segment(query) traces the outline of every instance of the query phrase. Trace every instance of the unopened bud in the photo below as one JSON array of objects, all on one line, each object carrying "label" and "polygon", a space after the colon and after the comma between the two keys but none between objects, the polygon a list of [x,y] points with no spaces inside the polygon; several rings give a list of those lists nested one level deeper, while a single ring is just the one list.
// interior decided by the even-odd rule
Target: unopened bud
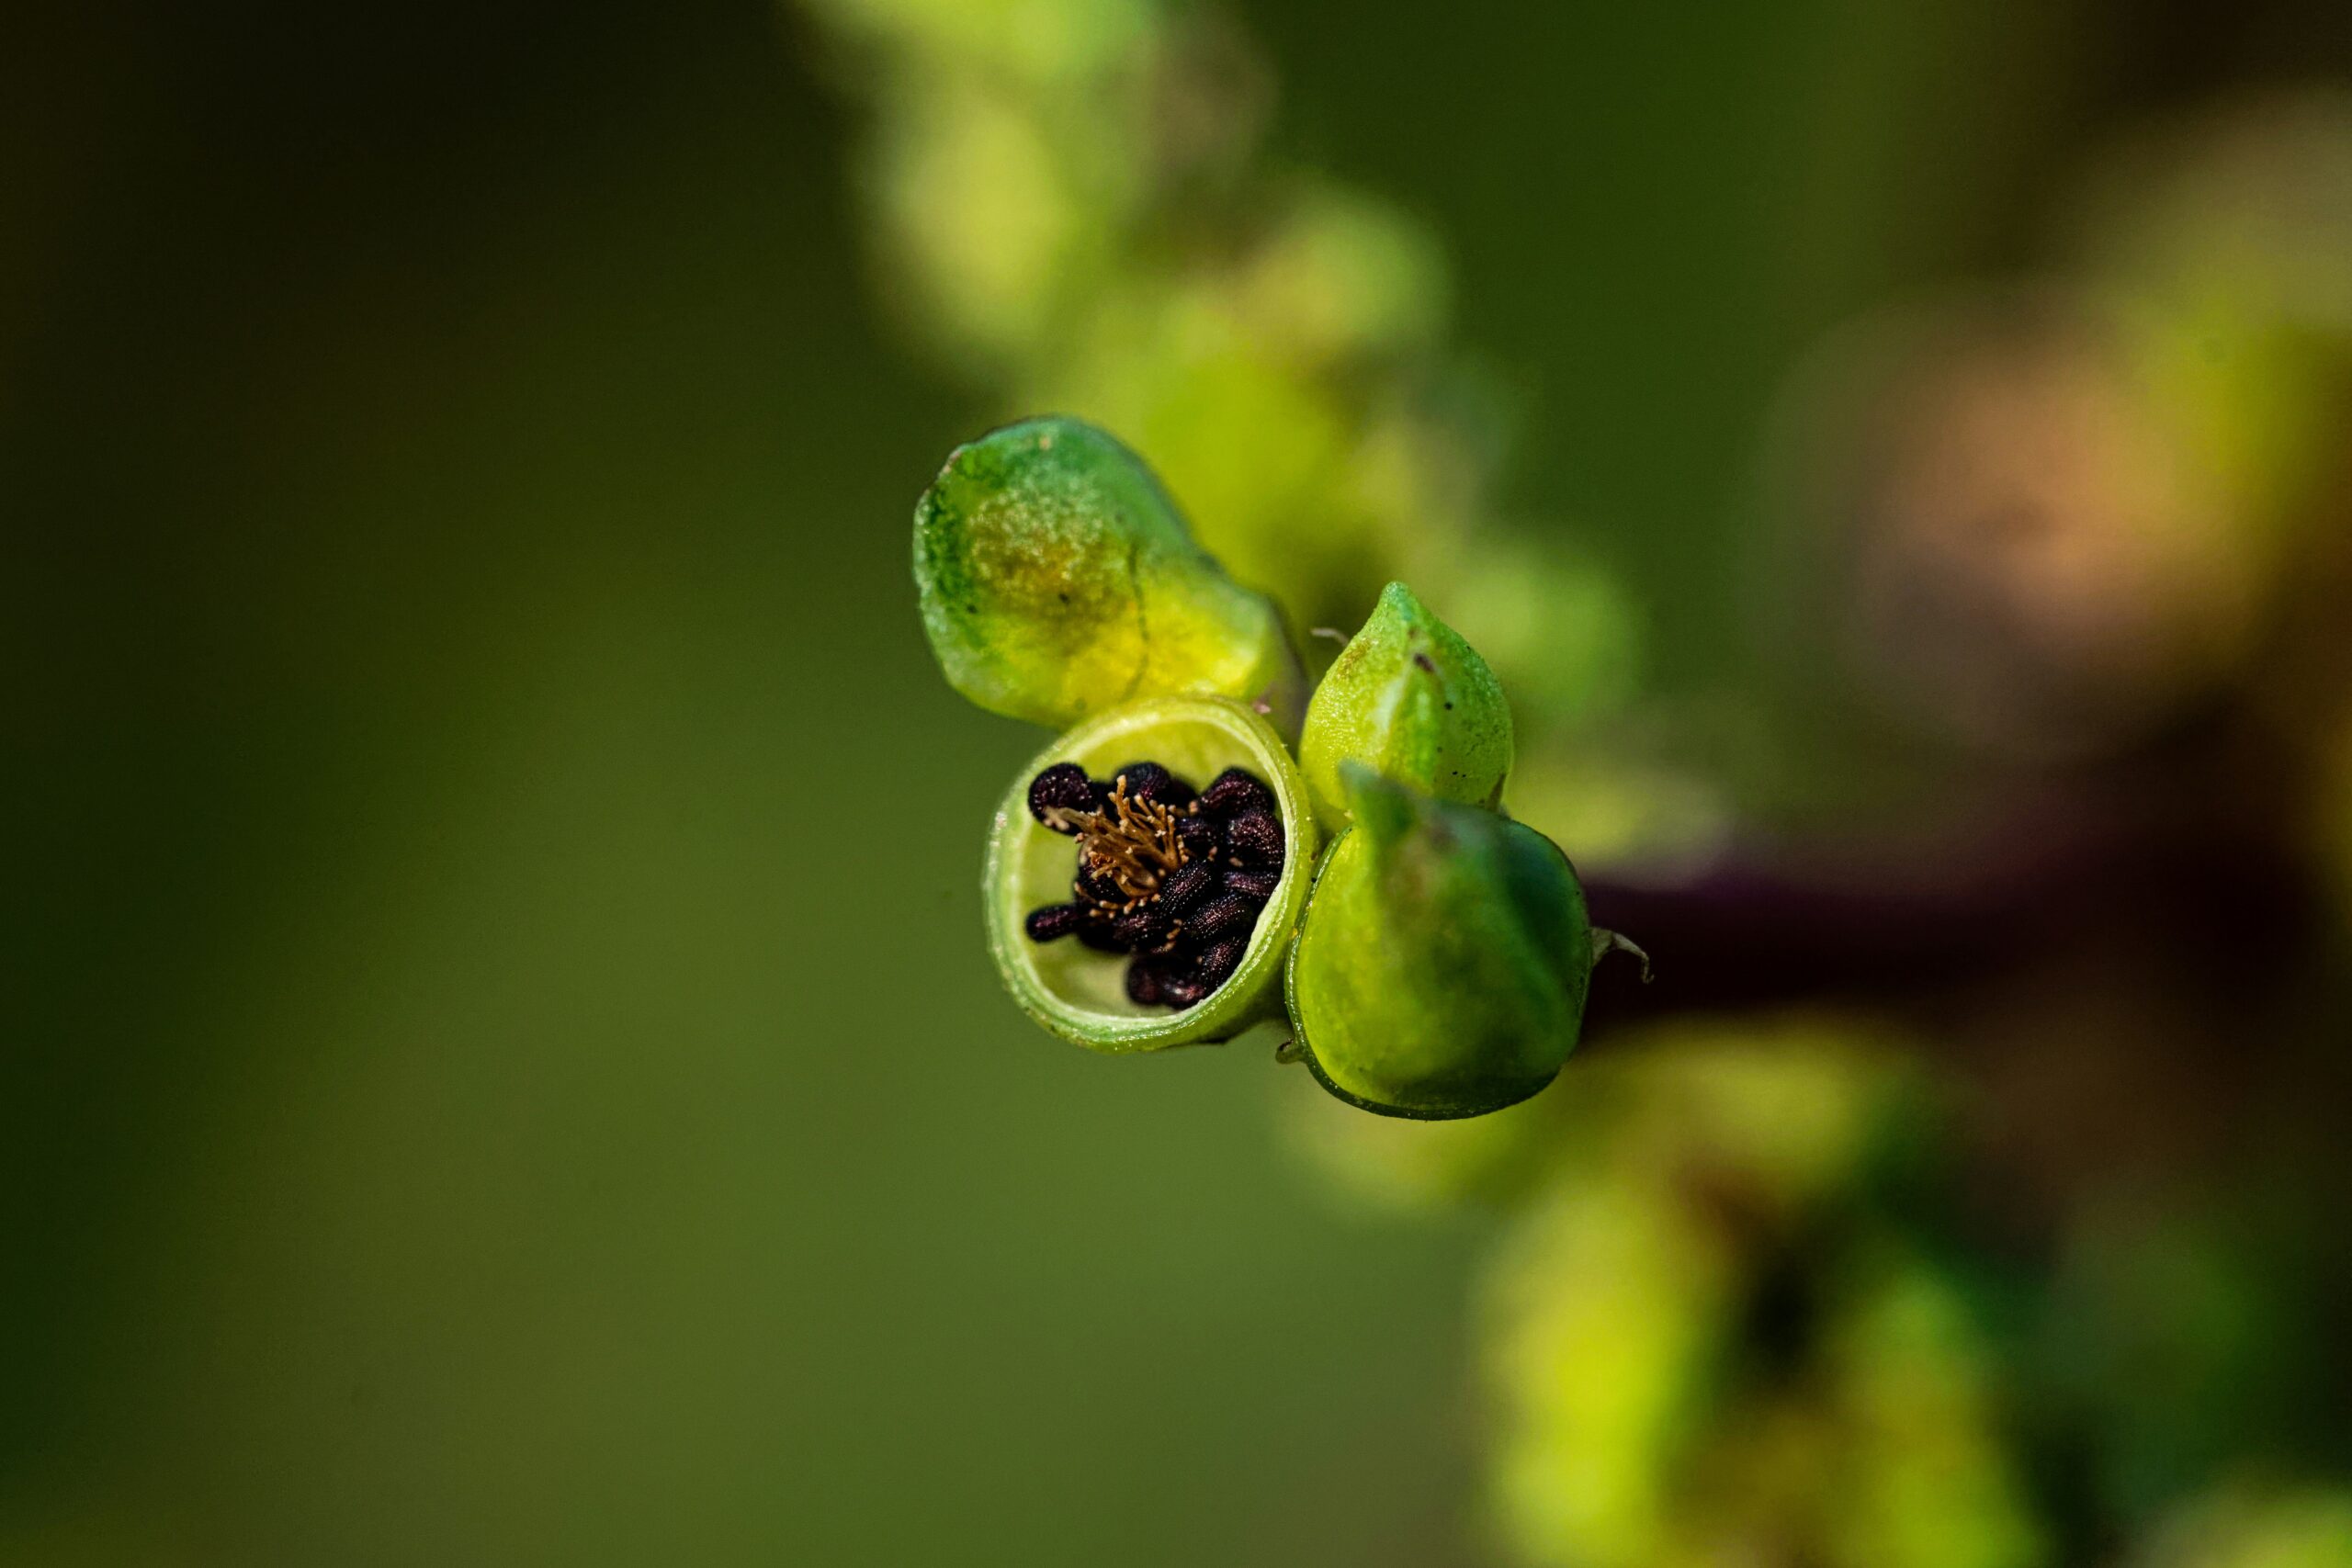
[{"label": "unopened bud", "polygon": [[1439,800],[1487,807],[1497,805],[1513,757],[1511,719],[1500,684],[1483,659],[1400,583],[1391,582],[1383,592],[1374,611],[1324,677],[1309,703],[1298,754],[1318,819],[1337,832],[1349,822],[1348,794],[1339,775],[1344,764],[1355,762]]},{"label": "unopened bud", "polygon": [[953,687],[985,709],[1060,728],[1122,702],[1157,695],[1216,694],[1251,704],[1295,734],[1304,678],[1273,603],[1235,583],[1194,541],[1169,496],[1141,459],[1109,434],[1080,421],[1054,416],[1010,425],[957,448],[916,508],[914,555],[921,611],[933,649]]}]

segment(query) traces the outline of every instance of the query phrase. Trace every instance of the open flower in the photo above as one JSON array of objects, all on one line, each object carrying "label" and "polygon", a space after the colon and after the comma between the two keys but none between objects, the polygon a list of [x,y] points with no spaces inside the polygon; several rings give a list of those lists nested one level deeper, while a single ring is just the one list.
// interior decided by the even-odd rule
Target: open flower
[{"label": "open flower", "polygon": [[1055,741],[1012,784],[992,824],[983,885],[990,950],[1014,998],[1048,1031],[1097,1050],[1120,1053],[1227,1039],[1282,1014],[1278,975],[1304,904],[1317,849],[1317,830],[1295,762],[1268,722],[1246,706],[1216,697],[1162,697],[1120,705],[1080,725]]}]

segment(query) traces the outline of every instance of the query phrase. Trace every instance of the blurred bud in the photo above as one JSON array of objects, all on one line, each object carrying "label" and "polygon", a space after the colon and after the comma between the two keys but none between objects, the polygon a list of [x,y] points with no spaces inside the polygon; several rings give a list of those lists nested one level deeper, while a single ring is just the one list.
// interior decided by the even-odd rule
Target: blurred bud
[{"label": "blurred bud", "polygon": [[1512,720],[1499,683],[1482,658],[1400,583],[1389,583],[1374,612],[1318,684],[1309,705],[1298,755],[1317,815],[1333,831],[1346,828],[1351,818],[1348,790],[1340,775],[1346,763],[1360,763],[1397,783],[1443,801],[1492,807],[1498,800],[1512,761]]},{"label": "blurred bud", "polygon": [[1784,412],[1779,458],[1797,548],[1776,641],[1784,648],[1819,641],[1849,689],[1906,729],[1965,748],[2027,762],[2072,761],[2112,752],[2142,738],[2224,681],[2246,651],[2258,602],[2261,557],[2139,371],[2124,323],[2078,296],[1981,297],[1858,330],[1815,363]]},{"label": "blurred bud", "polygon": [[1497,1529],[1513,1561],[1550,1568],[1640,1568],[1706,1558],[1674,1553],[1678,1528],[1698,1523],[1691,1499],[1676,1495],[1675,1477],[1722,1367],[1737,1275],[1722,1239],[1671,1192],[1642,1180],[1600,1179],[1580,1170],[1541,1190],[1507,1232],[1482,1292],[1481,1358],[1492,1404],[1496,1450],[1488,1483]]},{"label": "blurred bud", "polygon": [[2064,205],[2090,281],[2130,311],[2141,376],[2165,408],[2174,442],[2214,475],[2222,502],[2236,515],[2244,547],[2272,576],[2293,572],[2343,535],[2346,412],[2352,408],[2352,93],[2336,85],[2261,92],[2148,126],[2103,156],[2086,192]]},{"label": "blurred bud", "polygon": [[2352,1492],[2340,1487],[2271,1490],[2243,1485],[2222,1488],[2176,1512],[2144,1551],[2130,1559],[2134,1568],[2340,1568],[2352,1562]]},{"label": "blurred bud", "polygon": [[843,31],[912,52],[935,73],[951,69],[1013,81],[1039,94],[1117,70],[1148,47],[1158,20],[1149,0],[805,0],[809,10]]},{"label": "blurred bud", "polygon": [[1832,1425],[1825,1432],[1840,1483],[1820,1549],[1799,1557],[1862,1568],[2030,1568],[2050,1562],[2050,1543],[2030,1507],[2029,1492],[2001,1441],[1996,1361],[1959,1279],[1899,1244],[1883,1240],[1816,1275],[1820,1330],[1810,1367]]},{"label": "blurred bud", "polygon": [[1212,276],[1121,290],[1102,302],[1074,355],[1028,395],[1039,406],[1083,407],[1134,437],[1174,491],[1185,497],[1195,536],[1240,581],[1276,589],[1298,613],[1328,620],[1333,604],[1359,604],[1387,575],[1372,569],[1390,552],[1351,488],[1361,458],[1354,411],[1340,385],[1288,362],[1251,334],[1235,310],[1228,280]]},{"label": "blurred bud", "polygon": [[1324,1086],[1351,1103],[1385,1114],[1433,1119],[1482,1115],[1531,1097],[1551,1082],[1576,1043],[1595,950],[1580,887],[1565,854],[1541,834],[1488,811],[1437,801],[1350,762],[1341,771],[1355,824],[1319,869],[1290,969],[1288,997],[1302,1054]]},{"label": "blurred bud", "polygon": [[1006,427],[956,449],[916,509],[914,554],[922,615],[935,655],[955,689],[989,710],[1058,728],[1130,698],[1200,693],[1264,703],[1287,725],[1296,713],[1303,677],[1273,604],[1238,586],[1195,544],[1169,497],[1142,461],[1109,434],[1076,420],[1046,417]]},{"label": "blurred bud", "polygon": [[1415,348],[1434,341],[1444,321],[1446,281],[1442,253],[1425,231],[1402,214],[1363,195],[1341,188],[1310,187],[1277,218],[1268,237],[1236,283],[1236,306],[1260,341],[1272,342],[1295,361],[1320,366],[1355,355]]},{"label": "blurred bud", "polygon": [[1911,1042],[1881,1037],[1875,1026],[1847,1015],[1793,1014],[1678,1021],[1630,1035],[1613,1066],[1596,1060],[1580,1084],[1576,1104],[1620,1100],[1612,1123],[1582,1135],[1608,1146],[1620,1167],[1666,1174],[1692,1191],[1706,1190],[1748,1215],[1782,1224],[1827,1199],[1863,1189],[1880,1159],[1933,1143],[1941,1109],[1902,1052]]},{"label": "blurred bud", "polygon": [[956,71],[935,78],[886,79],[894,111],[881,123],[870,157],[881,269],[894,311],[923,348],[965,375],[999,375],[1041,353],[1066,329],[1071,300],[1098,280],[1109,261],[1113,229],[1132,196],[1119,188],[1118,170],[1064,143],[1037,108],[989,80]]},{"label": "blurred bud", "polygon": [[983,885],[990,953],[1014,999],[1050,1032],[1097,1051],[1123,1054],[1230,1038],[1282,1012],[1278,975],[1306,898],[1319,840],[1300,776],[1279,735],[1249,707],[1218,698],[1173,695],[1110,707],[1061,737],[1014,780],[991,827]]},{"label": "blurred bud", "polygon": [[1892,1168],[1921,1136],[1919,1081],[1870,1025],[1849,1018],[1752,1016],[1675,1022],[1644,1033],[1581,1069],[1575,1095],[1551,1097],[1554,1162],[1515,1217],[1488,1284],[1482,1330],[1498,1437],[1493,1480],[1497,1521],[1515,1561],[1545,1568],[1649,1568],[1667,1562],[1819,1563],[1827,1568],[2024,1568],[2051,1559],[2014,1465],[2003,1450],[1997,1359],[1962,1277],[1914,1247],[1881,1204],[1916,1191]]}]

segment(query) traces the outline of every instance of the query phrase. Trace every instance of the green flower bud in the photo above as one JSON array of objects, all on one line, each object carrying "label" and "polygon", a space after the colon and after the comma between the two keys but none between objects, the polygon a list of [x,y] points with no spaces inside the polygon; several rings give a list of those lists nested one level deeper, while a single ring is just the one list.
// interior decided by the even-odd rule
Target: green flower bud
[{"label": "green flower bud", "polygon": [[1213,694],[1259,704],[1294,729],[1304,680],[1273,603],[1233,582],[1193,540],[1167,493],[1142,461],[1112,436],[1082,422],[1056,416],[1007,426],[956,449],[916,510],[914,558],[922,615],[935,656],[955,689],[989,711],[1060,728],[1122,702],[1160,694]]},{"label": "green flower bud", "polygon": [[1319,838],[1295,764],[1275,730],[1250,707],[1223,698],[1180,696],[1144,699],[1099,713],[1060,738],[1015,780],[990,829],[983,892],[990,953],[1016,1001],[1049,1032],[1093,1050],[1117,1054],[1227,1040],[1282,1014],[1278,975],[1305,903]]},{"label": "green flower bud", "polygon": [[1440,800],[1491,807],[1497,805],[1513,758],[1512,725],[1501,686],[1487,663],[1458,634],[1425,608],[1403,583],[1389,583],[1370,617],[1339,657],[1313,694],[1301,739],[1299,759],[1318,818],[1333,832],[1349,825],[1348,794],[1340,773],[1351,761]]},{"label": "green flower bud", "polygon": [[1552,1081],[1577,1042],[1596,944],[1576,874],[1561,850],[1542,835],[1495,813],[1429,798],[1352,762],[1340,769],[1355,826],[1339,840],[1319,870],[1288,971],[1288,998],[1301,1054],[1327,1089],[1364,1109],[1396,1116],[1441,1119],[1483,1114],[1525,1100]]}]

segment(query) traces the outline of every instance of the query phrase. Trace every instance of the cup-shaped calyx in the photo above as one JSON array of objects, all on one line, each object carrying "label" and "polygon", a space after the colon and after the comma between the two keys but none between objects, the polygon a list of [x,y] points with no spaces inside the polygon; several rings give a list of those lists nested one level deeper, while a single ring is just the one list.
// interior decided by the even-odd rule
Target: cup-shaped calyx
[{"label": "cup-shaped calyx", "polygon": [[1354,824],[1321,866],[1288,970],[1288,999],[1301,1053],[1327,1089],[1359,1107],[1392,1115],[1436,1120],[1483,1114],[1526,1099],[1552,1081],[1577,1042],[1596,949],[1577,876],[1562,852],[1544,836],[1493,812],[1430,798],[1349,762],[1340,773]]},{"label": "cup-shaped calyx", "polygon": [[1020,1005],[1050,1032],[1094,1050],[1116,1054],[1228,1039],[1282,1012],[1279,976],[1311,882],[1318,836],[1300,778],[1281,737],[1249,706],[1219,697],[1148,698],[1104,710],[1062,736],[1016,779],[991,827],[983,886],[989,946],[1002,976]]},{"label": "cup-shaped calyx", "polygon": [[1122,702],[1156,695],[1212,694],[1260,705],[1288,730],[1295,728],[1303,682],[1296,656],[1272,602],[1235,583],[1193,540],[1172,502],[1141,459],[1106,433],[1077,420],[1048,416],[1007,426],[956,449],[916,508],[914,556],[922,616],[934,653],[953,687],[985,709],[1060,728]]},{"label": "cup-shaped calyx", "polygon": [[1349,762],[1363,763],[1388,778],[1440,800],[1487,807],[1497,805],[1513,758],[1512,723],[1500,683],[1486,662],[1461,637],[1428,610],[1403,583],[1392,582],[1383,592],[1374,611],[1323,678],[1310,700],[1300,744],[1299,758],[1318,818],[1329,830],[1340,830],[1350,821],[1349,799],[1340,772]]}]

